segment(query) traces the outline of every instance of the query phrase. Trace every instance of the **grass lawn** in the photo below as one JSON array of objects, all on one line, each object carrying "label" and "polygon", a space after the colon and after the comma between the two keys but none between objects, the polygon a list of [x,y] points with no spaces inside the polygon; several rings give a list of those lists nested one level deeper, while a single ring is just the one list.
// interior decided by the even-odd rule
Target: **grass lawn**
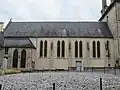
[{"label": "grass lawn", "polygon": [[17,74],[21,72],[20,70],[16,69],[7,69],[5,70],[0,70],[0,75],[4,75],[11,74]]}]

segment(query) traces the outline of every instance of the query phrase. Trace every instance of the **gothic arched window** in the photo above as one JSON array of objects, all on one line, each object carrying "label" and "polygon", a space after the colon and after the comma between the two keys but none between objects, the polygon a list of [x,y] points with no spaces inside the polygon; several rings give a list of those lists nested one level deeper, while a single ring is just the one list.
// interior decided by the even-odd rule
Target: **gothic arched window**
[{"label": "gothic arched window", "polygon": [[80,41],[79,44],[79,57],[82,57],[82,52],[83,54],[82,49],[82,41]]},{"label": "gothic arched window", "polygon": [[21,65],[20,63],[21,68],[25,68],[26,66],[26,50],[24,48],[21,52]]},{"label": "gothic arched window", "polygon": [[97,41],[97,56],[99,59],[100,55],[100,43],[101,42]]},{"label": "gothic arched window", "polygon": [[108,51],[109,47],[109,41],[107,41],[107,47],[106,47]]},{"label": "gothic arched window", "polygon": [[65,57],[65,43],[66,42],[62,41],[62,57]]},{"label": "gothic arched window", "polygon": [[18,66],[18,50],[16,48],[13,53],[13,66],[12,64],[13,68],[17,68]]},{"label": "gothic arched window", "polygon": [[108,40],[107,42],[106,49],[108,53],[108,58],[110,58],[110,54],[109,45],[110,44]]},{"label": "gothic arched window", "polygon": [[58,41],[57,44],[57,57],[60,57],[60,41]]},{"label": "gothic arched window", "polygon": [[75,41],[75,57],[78,57],[78,41]]},{"label": "gothic arched window", "polygon": [[40,41],[40,57],[44,56],[43,55],[43,41]]},{"label": "gothic arched window", "polygon": [[96,44],[94,40],[93,43],[93,57],[96,57]]},{"label": "gothic arched window", "polygon": [[44,57],[47,57],[47,41],[45,41],[44,44]]}]

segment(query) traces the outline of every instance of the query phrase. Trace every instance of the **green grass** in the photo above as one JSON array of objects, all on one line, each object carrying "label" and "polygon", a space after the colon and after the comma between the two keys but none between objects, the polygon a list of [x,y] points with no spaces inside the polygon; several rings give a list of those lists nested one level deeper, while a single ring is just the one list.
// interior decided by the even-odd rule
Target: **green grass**
[{"label": "green grass", "polygon": [[5,75],[12,74],[16,74],[21,73],[21,71],[17,69],[7,69],[5,70],[0,70],[0,75]]}]

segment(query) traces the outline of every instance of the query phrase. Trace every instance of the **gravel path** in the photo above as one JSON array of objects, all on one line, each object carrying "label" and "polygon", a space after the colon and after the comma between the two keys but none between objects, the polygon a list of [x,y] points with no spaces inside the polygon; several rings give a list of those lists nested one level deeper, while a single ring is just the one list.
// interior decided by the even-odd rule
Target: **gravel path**
[{"label": "gravel path", "polygon": [[48,72],[46,73],[26,73],[14,75],[10,75],[2,76],[0,78],[0,84],[2,84],[2,90],[21,90],[19,89],[24,90],[53,90],[53,88],[52,86],[54,82],[56,86],[56,90],[100,90],[99,83],[100,78],[102,78],[103,84],[103,90],[120,90],[120,77],[115,76],[110,74],[96,73],[85,72],[81,73],[77,72]]}]

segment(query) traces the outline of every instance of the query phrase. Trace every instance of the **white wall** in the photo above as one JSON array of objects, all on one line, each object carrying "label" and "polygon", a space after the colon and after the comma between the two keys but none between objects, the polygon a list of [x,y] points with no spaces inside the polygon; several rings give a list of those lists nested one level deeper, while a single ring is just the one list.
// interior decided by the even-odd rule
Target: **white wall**
[{"label": "white wall", "polygon": [[29,48],[10,48],[9,49],[7,57],[8,55],[8,68],[12,68],[13,60],[13,53],[15,49],[19,50],[18,51],[18,58],[19,56],[18,61],[18,68],[20,68],[21,58],[21,51],[24,49],[26,50],[26,69],[30,69],[31,67],[31,63],[33,59],[34,61],[34,56],[31,54],[34,54],[34,50]]},{"label": "white wall", "polygon": [[100,20],[103,21],[107,22],[110,29],[114,37],[114,48],[113,46],[114,50],[113,53],[114,51],[114,60],[117,60],[118,57],[120,57],[120,39],[119,41],[120,33],[120,20],[119,22],[120,18],[120,3],[115,3],[115,4],[111,9],[106,15],[103,19],[104,20]]},{"label": "white wall", "polygon": [[[68,67],[76,67],[76,63],[74,62],[78,61],[82,61],[83,62],[83,66],[86,67],[102,67],[106,66],[107,68],[108,64],[111,64],[112,67],[114,64],[114,58],[113,43],[113,39],[101,38],[38,38],[37,41],[36,58],[36,67],[34,68],[39,69],[56,69],[54,68],[61,69],[68,69]],[[83,43],[83,57],[81,58],[75,58],[75,53],[74,55],[75,51],[74,44],[76,40],[78,41],[82,41]],[[95,41],[96,41],[97,44],[97,41],[100,41],[101,57],[99,58],[93,58],[92,55],[92,42]],[[57,55],[57,43],[58,39],[60,41],[64,40],[65,42],[65,57],[58,58]],[[48,43],[48,48],[47,57],[40,57],[39,53],[40,49],[40,42],[42,39],[43,43],[46,39]],[[110,51],[111,57],[109,61],[108,58],[106,56],[105,44],[107,40],[110,42]],[[69,57],[69,40],[71,43],[71,57]],[[53,42],[53,46],[54,48],[52,52],[51,50],[51,42]],[[89,42],[89,45],[90,49],[88,52],[87,47],[87,42]]]},{"label": "white wall", "polygon": [[[82,66],[85,67],[107,67],[109,63],[110,64],[112,65],[110,66],[114,66],[114,53],[113,46],[114,48],[114,43],[113,39],[107,38],[38,38],[33,40],[36,40],[36,49],[25,48],[25,49],[27,53],[26,60],[26,69],[30,69],[31,67],[31,62],[34,61],[35,61],[35,69],[39,69],[39,70],[44,68],[45,69],[68,69],[68,67],[76,67],[76,61],[82,61]],[[97,41],[100,41],[100,45],[101,57],[99,58],[93,58],[92,55],[92,43],[94,40],[97,44]],[[81,58],[75,58],[75,43],[76,39],[78,41],[82,41],[83,47],[83,57]],[[63,39],[65,42],[65,57],[62,57],[58,58],[57,55],[57,42],[58,40],[62,42]],[[40,57],[40,43],[41,39],[44,43],[45,40],[47,40],[47,57]],[[110,42],[110,54],[111,56],[109,60],[108,59],[106,56],[105,44],[107,40]],[[8,58],[10,62],[9,67],[13,68],[12,67],[13,55],[15,48],[9,48],[9,55],[8,53],[9,58]],[[19,54],[19,55],[21,58],[21,52],[24,48],[18,48]],[[69,42],[71,42],[71,52],[69,52]],[[87,49],[87,42],[89,42],[89,52]],[[53,42],[53,50],[51,50],[51,42]],[[19,64],[18,68],[20,68],[20,59],[19,57]]]}]

